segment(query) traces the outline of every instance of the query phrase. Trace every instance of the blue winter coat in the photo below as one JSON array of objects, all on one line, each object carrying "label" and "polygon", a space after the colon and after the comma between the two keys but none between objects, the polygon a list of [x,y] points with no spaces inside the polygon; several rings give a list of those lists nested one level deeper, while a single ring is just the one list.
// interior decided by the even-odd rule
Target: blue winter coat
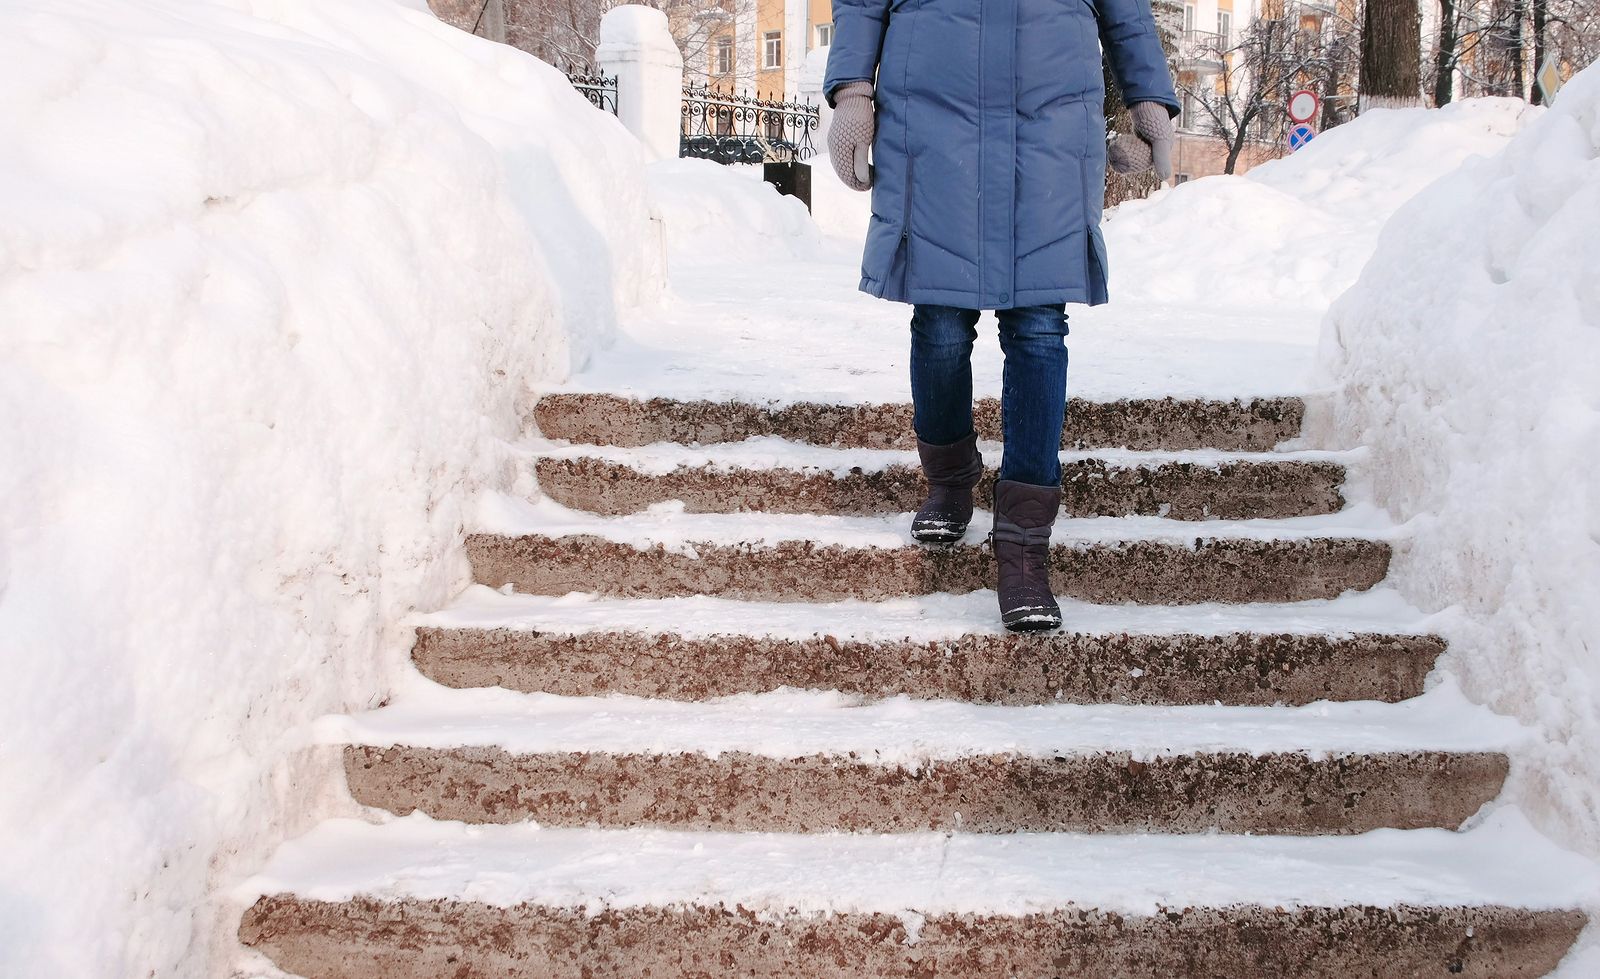
[{"label": "blue winter coat", "polygon": [[886,299],[978,309],[1106,301],[1106,257],[1100,229],[1106,163],[1101,44],[1127,102],[1156,101],[1178,113],[1172,81],[1147,0],[833,0],[834,32],[823,88],[831,103],[839,84],[875,78],[877,111],[871,217],[863,258],[861,290]]}]

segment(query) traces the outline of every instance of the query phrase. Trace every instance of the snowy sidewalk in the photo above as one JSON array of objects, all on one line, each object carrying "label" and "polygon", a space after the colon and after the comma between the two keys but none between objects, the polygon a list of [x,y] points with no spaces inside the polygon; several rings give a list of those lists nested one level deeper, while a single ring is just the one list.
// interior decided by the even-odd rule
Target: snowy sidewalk
[{"label": "snowy sidewalk", "polygon": [[[829,241],[816,257],[688,264],[679,260],[672,270],[673,292],[659,309],[632,313],[616,346],[561,386],[562,390],[701,399],[730,398],[851,403],[908,400],[909,306],[879,300],[857,291],[859,256],[852,245]],[[1275,314],[1246,306],[1205,308],[1177,307],[1118,296],[1111,306],[1069,308],[1070,394],[1093,400],[1167,396],[1225,398],[1304,394],[1313,390],[1312,365],[1318,330],[1317,317],[1303,311]],[[978,396],[998,394],[1001,362],[992,314],[985,314],[974,356],[974,388]]]}]

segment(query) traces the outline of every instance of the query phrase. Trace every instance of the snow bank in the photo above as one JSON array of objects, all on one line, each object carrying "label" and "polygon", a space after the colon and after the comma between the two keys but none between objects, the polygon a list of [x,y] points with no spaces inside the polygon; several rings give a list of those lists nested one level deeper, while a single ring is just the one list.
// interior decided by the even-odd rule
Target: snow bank
[{"label": "snow bank", "polygon": [[1546,830],[1589,853],[1600,853],[1600,608],[1594,597],[1600,578],[1600,314],[1600,66],[1573,78],[1556,103],[1492,158],[1468,163],[1403,206],[1384,230],[1373,259],[1327,317],[1323,359],[1339,398],[1321,424],[1328,442],[1368,445],[1376,499],[1398,516],[1413,518],[1414,542],[1397,557],[1392,574],[1403,594],[1427,611],[1456,605],[1449,666],[1470,696],[1526,721],[1543,736],[1543,745],[1522,758],[1507,793]]},{"label": "snow bank", "polygon": [[528,382],[558,378],[611,332],[615,310],[659,288],[659,251],[650,248],[639,146],[542,63],[443,26],[422,8],[383,0],[89,0],[66,9],[45,0],[19,0],[0,12],[0,556],[0,976],[216,976],[208,945],[232,926],[210,897],[213,887],[258,864],[271,844],[327,811],[289,797],[330,783],[289,777],[307,757],[294,733],[313,717],[374,702],[404,660],[401,614],[442,604],[466,579],[455,544],[470,497],[498,484]]},{"label": "snow bank", "polygon": [[1468,99],[1440,109],[1375,110],[1320,136],[1302,151],[1252,169],[1243,176],[1212,176],[1157,192],[1147,199],[1127,202],[1107,214],[1106,227],[1113,302],[1125,299],[1226,308],[1270,307],[1278,311],[1323,310],[1355,280],[1374,248],[1380,229],[1395,209],[1443,173],[1471,157],[1497,152],[1537,110],[1517,99]]},{"label": "snow bank", "polygon": [[661,214],[672,264],[727,263],[739,264],[751,261],[816,257],[823,241],[804,204],[794,197],[782,195],[763,179],[760,166],[727,166],[703,159],[675,159],[653,162],[647,170],[651,195]]},{"label": "snow bank", "polygon": [[[819,154],[809,161],[813,172],[813,218],[825,234],[848,240],[853,244],[858,254],[865,239],[871,216],[871,193],[854,190],[846,186],[835,172],[826,146],[824,129],[818,139]],[[824,109],[824,116],[831,121],[831,110]]]}]

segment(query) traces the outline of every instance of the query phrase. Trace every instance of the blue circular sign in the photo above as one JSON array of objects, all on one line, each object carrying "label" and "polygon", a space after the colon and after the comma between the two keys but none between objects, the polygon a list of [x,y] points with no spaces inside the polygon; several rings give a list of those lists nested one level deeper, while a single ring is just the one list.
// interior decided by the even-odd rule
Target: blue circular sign
[{"label": "blue circular sign", "polygon": [[1298,150],[1310,142],[1316,135],[1315,129],[1304,123],[1295,125],[1288,133],[1288,143],[1291,151]]}]

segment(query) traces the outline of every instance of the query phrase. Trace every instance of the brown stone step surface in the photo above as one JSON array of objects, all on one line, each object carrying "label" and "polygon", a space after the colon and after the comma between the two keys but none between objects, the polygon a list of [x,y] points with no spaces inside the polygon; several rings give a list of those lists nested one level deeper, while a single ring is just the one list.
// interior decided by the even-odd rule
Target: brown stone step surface
[{"label": "brown stone step surface", "polygon": [[906,699],[862,701],[831,691],[785,691],[698,703],[616,698],[565,698],[492,689],[455,690],[420,684],[382,708],[326,721],[324,736],[346,745],[346,775],[354,798],[376,808],[477,822],[536,821],[543,825],[664,826],[689,829],[892,832],[926,829],[988,832],[1103,831],[1342,833],[1384,827],[1457,826],[1498,793],[1506,771],[1505,751],[1524,735],[1517,723],[1472,704],[1449,685],[1402,704],[1328,703],[1299,707],[1057,705],[1018,707]]},{"label": "brown stone step surface", "polygon": [[[847,447],[914,448],[910,403],[858,404],[851,405],[808,403],[772,404],[738,401],[688,401],[665,398],[638,399],[607,393],[550,393],[539,398],[532,413],[540,433],[547,438],[602,445],[639,446],[657,442],[704,444],[740,441],[753,436],[776,436],[800,442]],[[1124,448],[1143,450],[1216,449],[1226,451],[1264,451],[1299,435],[1304,412],[1304,401],[1290,396],[1242,401],[1147,399],[1095,402],[1071,399],[1062,443],[1065,449]],[[996,398],[980,398],[975,404],[974,424],[982,439],[1000,439],[1000,408]]]},{"label": "brown stone step surface", "polygon": [[[541,491],[565,506],[608,515],[632,513],[666,501],[681,501],[689,512],[724,513],[747,511],[872,515],[915,511],[925,498],[925,484],[913,458],[869,469],[841,462],[837,468],[686,464],[662,471],[613,455],[566,453],[537,459],[535,466]],[[1343,507],[1344,467],[1334,462],[1266,459],[1259,457],[1211,462],[1168,460],[1109,463],[1102,459],[1070,459],[1063,462],[1063,515],[1071,517],[1157,515],[1178,520],[1282,518],[1334,513]],[[988,468],[976,491],[978,500],[990,500],[996,471]]]},{"label": "brown stone step surface", "polygon": [[822,979],[1040,976],[1103,979],[1461,976],[1495,979],[1544,976],[1554,968],[1588,920],[1580,909],[1594,901],[1593,865],[1517,826],[1490,822],[1463,833],[1427,830],[1322,838],[1191,836],[790,835],[572,830],[519,826],[474,827],[412,819],[378,826],[337,819],[282,847],[263,874],[245,886],[241,940],[290,972],[312,979],[389,979],[759,975]]},{"label": "brown stone step surface", "polygon": [[1073,909],[1011,917],[973,914],[921,916],[912,931],[896,914],[832,914],[774,920],[739,907],[632,907],[599,911],[524,905],[505,908],[475,902],[354,900],[334,903],[281,895],[261,898],[242,919],[240,939],[303,979],[578,979],[636,977],[780,976],[801,979],[956,976],[966,979],[1013,979],[1019,975],[1074,979],[1168,979],[1181,976],[1226,979],[1349,979],[1353,977],[1458,976],[1480,979],[1545,976],[1554,969],[1588,921],[1580,910],[1529,911],[1502,907],[1181,908],[1148,916]]},{"label": "brown stone step surface", "polygon": [[882,603],[748,603],[707,598],[573,601],[533,595],[507,595],[476,585],[448,609],[427,618],[418,630],[412,658],[425,677],[454,688],[490,687],[573,696],[616,694],[689,701],[782,688],[829,689],[874,698],[897,696],[1017,705],[1059,703],[1294,705],[1321,700],[1394,702],[1417,696],[1445,643],[1427,632],[1421,615],[1385,588],[1326,601],[1274,606],[1210,606],[1162,609],[1066,603],[1066,631],[1015,635],[998,627],[992,592],[927,597]]},{"label": "brown stone step surface", "polygon": [[932,760],[913,768],[824,755],[777,759],[743,752],[651,754],[568,752],[513,754],[495,747],[431,748],[351,746],[346,749],[346,776],[356,801],[404,816],[418,810],[432,817],[474,823],[534,821],[544,826],[652,827],[773,832],[900,832],[922,830],[982,832],[1358,833],[1380,828],[1456,827],[1499,793],[1507,771],[1506,757],[1497,753],[1403,752],[1313,757],[1303,753],[1211,753],[1148,758],[1117,752],[1039,758],[994,754]]},{"label": "brown stone step surface", "polygon": [[[877,600],[935,593],[963,593],[993,586],[993,554],[974,540],[988,517],[979,517],[966,543],[943,548],[888,541],[904,536],[896,526],[882,521],[878,538],[861,543],[850,522],[869,518],[834,518],[830,525],[790,525],[791,540],[769,535],[769,542],[749,543],[737,539],[738,524],[728,525],[733,534],[716,534],[710,524],[685,523],[681,529],[656,537],[632,533],[626,519],[575,525],[569,533],[470,534],[465,542],[476,583],[537,594],[593,592],[627,598],[703,594],[734,598],[787,601]],[[1348,590],[1370,588],[1386,576],[1391,552],[1387,541],[1313,533],[1289,536],[1209,535],[1202,531],[1186,538],[1172,535],[1071,540],[1071,528],[1064,528],[1052,550],[1052,583],[1058,596],[1099,603],[1184,604],[1202,602],[1287,602],[1332,598]]]}]

